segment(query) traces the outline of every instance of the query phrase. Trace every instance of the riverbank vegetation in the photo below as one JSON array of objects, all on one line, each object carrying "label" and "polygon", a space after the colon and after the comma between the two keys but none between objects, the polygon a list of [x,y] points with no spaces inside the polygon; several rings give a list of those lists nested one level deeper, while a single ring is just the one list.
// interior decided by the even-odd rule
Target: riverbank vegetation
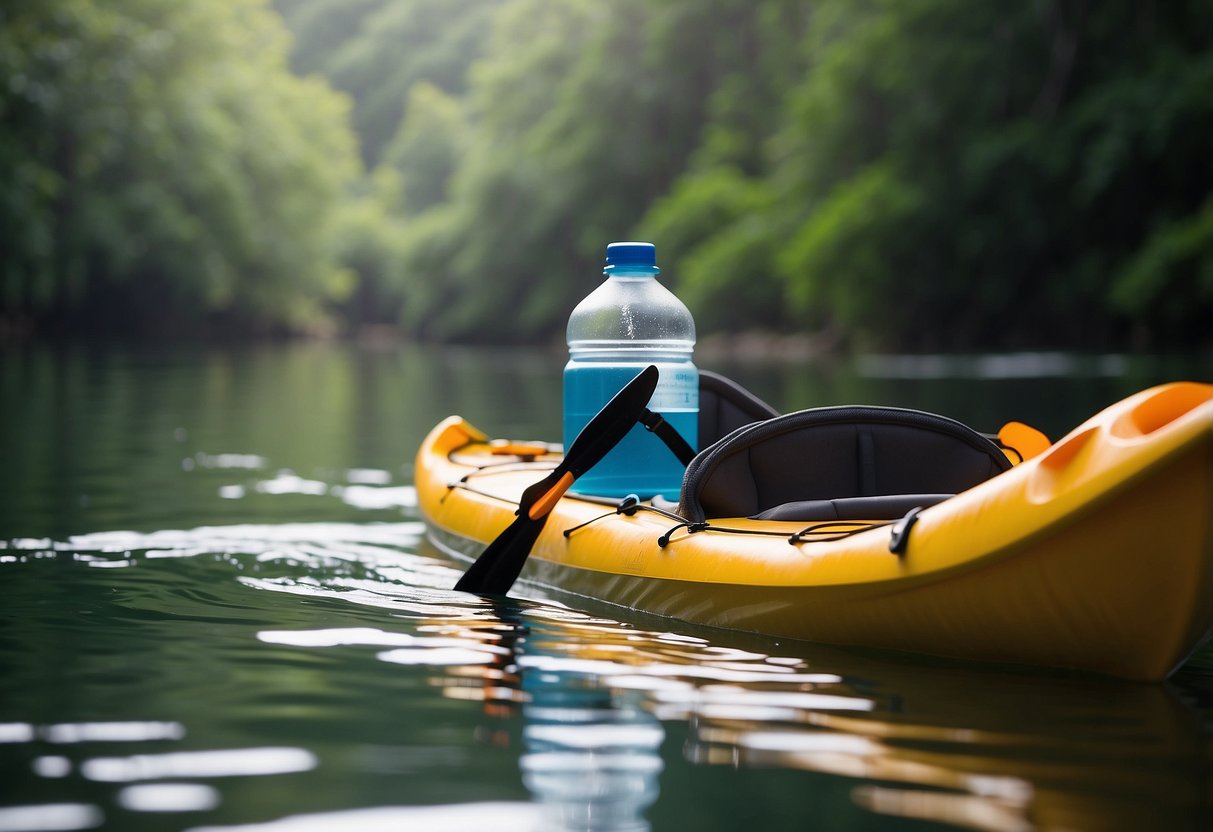
[{"label": "riverbank vegetation", "polygon": [[886,349],[1187,348],[1209,345],[1213,275],[1213,8],[1201,2],[999,4],[989,0],[816,0],[226,0],[17,0],[0,14],[0,323],[29,332],[343,332],[388,325],[412,338],[493,343],[556,339],[574,303],[598,282],[604,243],[628,237],[656,241],[665,277],[693,311],[702,334],[769,330]]}]

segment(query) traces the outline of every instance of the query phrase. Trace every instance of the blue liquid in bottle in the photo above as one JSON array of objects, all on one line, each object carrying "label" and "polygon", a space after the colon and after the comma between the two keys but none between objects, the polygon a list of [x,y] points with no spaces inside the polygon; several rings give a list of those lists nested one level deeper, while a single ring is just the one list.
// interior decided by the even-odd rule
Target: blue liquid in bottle
[{"label": "blue liquid in bottle", "polygon": [[[691,359],[695,336],[693,319],[684,305],[657,281],[653,245],[646,243],[614,243],[607,247],[607,280],[577,306],[570,318],[568,328],[570,359],[564,371],[564,441],[567,448],[584,426],[610,398],[647,365],[656,364],[660,374],[658,388],[648,406],[672,425],[694,449],[697,445],[698,403],[698,372]],[[638,424],[606,457],[578,480],[574,489],[582,493],[619,498],[634,493],[644,498],[660,494],[674,500],[680,491],[684,466],[658,437]]]}]

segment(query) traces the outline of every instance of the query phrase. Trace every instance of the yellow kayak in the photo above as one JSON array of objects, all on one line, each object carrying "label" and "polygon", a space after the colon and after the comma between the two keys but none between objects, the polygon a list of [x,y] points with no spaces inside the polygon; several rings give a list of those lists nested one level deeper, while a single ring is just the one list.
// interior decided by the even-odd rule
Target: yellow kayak
[{"label": "yellow kayak", "polygon": [[[1163,680],[1213,633],[1213,385],[1179,382],[1142,391],[1102,411],[1038,454],[946,499],[910,511],[896,522],[774,520],[743,516],[688,518],[677,507],[644,501],[615,511],[615,502],[568,494],[558,502],[532,551],[520,579],[531,584],[690,622],[805,640],[925,653],[969,660],[1068,668],[1140,680]],[[431,430],[416,456],[416,484],[420,507],[435,544],[462,558],[474,557],[514,520],[520,494],[561,460],[558,446],[491,440],[460,417],[450,417]]]}]

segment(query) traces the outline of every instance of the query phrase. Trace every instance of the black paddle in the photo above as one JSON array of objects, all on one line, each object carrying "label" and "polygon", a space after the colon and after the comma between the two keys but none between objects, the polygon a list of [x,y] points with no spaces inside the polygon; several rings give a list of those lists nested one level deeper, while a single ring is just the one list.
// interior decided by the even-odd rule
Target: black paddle
[{"label": "black paddle", "polygon": [[622,440],[643,413],[656,388],[659,374],[657,367],[650,365],[620,390],[585,426],[567,450],[563,461],[544,478],[526,489],[520,499],[517,519],[492,541],[457,583],[454,589],[485,595],[505,595],[514,583],[555,505],[576,479],[591,468]]}]

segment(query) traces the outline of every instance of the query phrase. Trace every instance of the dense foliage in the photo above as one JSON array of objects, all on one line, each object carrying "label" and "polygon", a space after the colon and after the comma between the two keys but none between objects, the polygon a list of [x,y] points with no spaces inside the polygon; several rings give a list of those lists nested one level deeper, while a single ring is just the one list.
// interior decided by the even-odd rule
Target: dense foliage
[{"label": "dense foliage", "polygon": [[279,19],[259,0],[131,0],[99,4],[84,0],[20,0],[0,7],[0,240],[0,307],[10,315],[32,317],[45,327],[119,331],[146,329],[174,332],[207,324],[247,328],[308,327],[323,319],[331,297],[349,289],[353,277],[333,258],[335,213],[360,173],[355,143],[344,123],[349,104],[321,80],[297,78],[287,70],[288,39]]},{"label": "dense foliage", "polygon": [[[832,333],[853,343],[898,348],[1193,346],[1210,340],[1213,276],[1213,6],[1193,1],[1091,4],[1052,0],[1012,5],[973,0],[274,0],[282,24],[258,0],[114,0],[104,12],[81,0],[46,0],[0,11],[0,66],[10,82],[0,89],[0,162],[15,172],[0,186],[4,237],[20,242],[3,254],[4,308],[55,315],[87,303],[154,299],[159,308],[233,310],[252,318],[297,325],[325,306],[349,324],[398,323],[412,336],[452,340],[515,341],[548,338],[560,331],[572,305],[598,281],[603,244],[623,237],[654,240],[666,277],[691,308],[702,332],[761,328]],[[283,25],[295,38],[287,66]],[[328,84],[353,101],[349,115]]]}]

